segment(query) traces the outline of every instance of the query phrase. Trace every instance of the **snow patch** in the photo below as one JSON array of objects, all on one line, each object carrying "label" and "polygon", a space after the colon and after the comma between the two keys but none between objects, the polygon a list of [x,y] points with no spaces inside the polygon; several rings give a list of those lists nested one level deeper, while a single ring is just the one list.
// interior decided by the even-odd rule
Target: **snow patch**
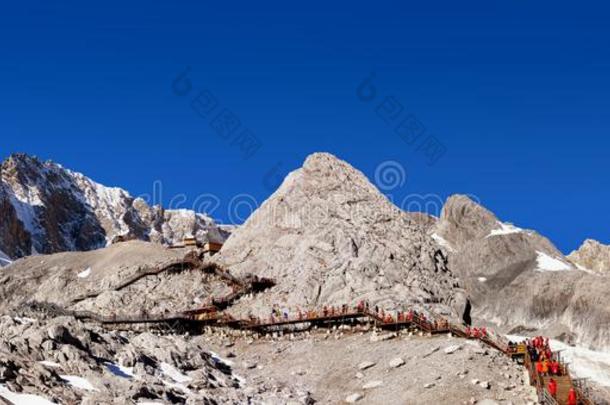
[{"label": "snow patch", "polygon": [[22,317],[16,316],[12,319],[21,324],[32,324],[36,322],[36,319],[26,317]]},{"label": "snow patch", "polygon": [[541,272],[550,271],[564,271],[573,270],[572,266],[561,260],[550,256],[543,252],[537,251],[537,271]]},{"label": "snow patch", "polygon": [[91,267],[88,267],[87,269],[79,273],[78,276],[80,278],[86,278],[90,275],[91,271]]},{"label": "snow patch", "polygon": [[440,246],[444,247],[451,252],[454,252],[455,250],[448,241],[447,241],[439,235],[435,233],[434,232],[431,236]]},{"label": "snow patch", "polygon": [[501,228],[492,230],[488,236],[487,237],[491,237],[501,235],[506,235],[510,234],[519,233],[523,231],[521,228],[517,227],[512,224],[508,223],[504,223],[499,221],[497,223],[499,227]]},{"label": "snow patch", "polygon": [[40,361],[39,364],[41,364],[47,367],[54,368],[61,368],[61,365],[55,362],[51,361]]},{"label": "snow patch", "polygon": [[18,405],[54,405],[55,403],[50,401],[43,397],[31,394],[14,393],[9,390],[3,385],[0,384],[0,396],[11,403]]},{"label": "snow patch", "polygon": [[107,362],[106,366],[109,371],[116,376],[123,378],[130,379],[135,377],[135,375],[133,371],[133,367],[125,367],[115,363],[111,363]]},{"label": "snow patch", "polygon": [[8,265],[12,263],[12,261],[9,256],[4,253],[5,252],[0,251],[0,267],[3,267]]},{"label": "snow patch", "polygon": [[212,357],[215,361],[223,363],[228,366],[233,366],[234,364],[233,362],[227,359],[221,357],[216,353],[211,351],[208,353],[210,353]]},{"label": "snow patch", "polygon": [[163,362],[160,366],[162,373],[173,379],[176,383],[183,383],[188,382],[192,380],[192,378],[180,372],[179,370],[167,363]]},{"label": "snow patch", "polygon": [[78,376],[64,375],[59,375],[61,376],[59,377],[68,382],[71,386],[85,390],[92,391],[100,391],[92,385],[87,379]]},{"label": "snow patch", "polygon": [[482,283],[483,283],[487,281],[487,278],[485,277],[478,277],[478,281]]}]

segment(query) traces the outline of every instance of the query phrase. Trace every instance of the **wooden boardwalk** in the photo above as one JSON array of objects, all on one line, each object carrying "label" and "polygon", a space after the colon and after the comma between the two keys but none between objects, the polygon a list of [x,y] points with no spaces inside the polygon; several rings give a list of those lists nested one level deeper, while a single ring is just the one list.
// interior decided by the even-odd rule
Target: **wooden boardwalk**
[{"label": "wooden boardwalk", "polygon": [[[205,327],[227,328],[258,333],[279,332],[294,333],[314,327],[328,328],[346,325],[368,324],[380,329],[393,331],[408,330],[420,331],[429,335],[447,333],[466,339],[475,339],[513,358],[522,361],[529,372],[531,384],[536,387],[540,403],[547,405],[566,405],[569,389],[574,388],[578,395],[578,405],[594,405],[588,397],[586,385],[580,380],[571,379],[567,363],[560,364],[564,375],[553,377],[557,383],[557,398],[552,398],[547,389],[550,377],[538,374],[525,345],[511,345],[505,337],[478,328],[476,334],[470,333],[470,327],[464,324],[453,323],[438,315],[432,314],[433,320],[414,310],[392,313],[379,310],[373,311],[364,301],[355,306],[327,307],[298,312],[292,316],[274,311],[267,319],[252,317],[237,319],[222,311],[227,308],[244,295],[262,291],[275,285],[273,280],[251,276],[239,279],[235,277],[228,271],[214,264],[204,264],[195,258],[189,257],[182,260],[171,262],[157,268],[144,268],[112,289],[119,290],[148,275],[154,275],[166,271],[177,271],[198,269],[208,273],[213,273],[232,287],[232,292],[223,297],[211,299],[208,305],[191,310],[176,313],[164,314],[145,313],[105,316],[89,311],[80,311],[68,310],[52,304],[35,302],[30,303],[31,309],[57,316],[71,316],[77,319],[108,325],[131,327],[137,324],[148,324],[169,325],[170,330],[177,327],[189,330],[202,331]],[[92,292],[76,298],[72,303],[88,298],[94,298],[102,292]]]}]

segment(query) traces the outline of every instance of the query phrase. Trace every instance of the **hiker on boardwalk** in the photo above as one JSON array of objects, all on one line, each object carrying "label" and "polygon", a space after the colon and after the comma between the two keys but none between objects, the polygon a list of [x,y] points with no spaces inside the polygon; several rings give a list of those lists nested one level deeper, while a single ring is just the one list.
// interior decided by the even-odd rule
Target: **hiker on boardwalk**
[{"label": "hiker on boardwalk", "polygon": [[542,364],[542,373],[544,376],[548,376],[549,374],[549,361],[546,359],[545,359],[541,362]]},{"label": "hiker on boardwalk", "polygon": [[555,398],[556,398],[557,392],[557,385],[556,381],[552,378],[551,378],[548,384],[548,390],[552,397]]},{"label": "hiker on boardwalk", "polygon": [[575,389],[572,387],[571,387],[568,394],[567,405],[577,405],[577,395]]},{"label": "hiker on boardwalk", "polygon": [[556,376],[560,376],[560,365],[558,361],[556,360],[554,360],[550,362],[550,372],[551,374]]},{"label": "hiker on boardwalk", "polygon": [[542,375],[543,371],[542,361],[538,360],[537,362],[536,360],[536,370],[539,375]]}]

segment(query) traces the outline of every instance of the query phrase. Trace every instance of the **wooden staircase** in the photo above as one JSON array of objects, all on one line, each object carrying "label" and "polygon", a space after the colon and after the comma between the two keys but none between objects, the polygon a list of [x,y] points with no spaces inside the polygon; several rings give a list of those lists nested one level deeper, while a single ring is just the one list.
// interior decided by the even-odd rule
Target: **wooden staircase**
[{"label": "wooden staircase", "polygon": [[547,376],[543,377],[544,387],[548,389],[548,384],[551,378],[555,380],[557,384],[557,394],[555,399],[559,405],[566,405],[569,391],[572,386],[572,382],[570,376]]}]

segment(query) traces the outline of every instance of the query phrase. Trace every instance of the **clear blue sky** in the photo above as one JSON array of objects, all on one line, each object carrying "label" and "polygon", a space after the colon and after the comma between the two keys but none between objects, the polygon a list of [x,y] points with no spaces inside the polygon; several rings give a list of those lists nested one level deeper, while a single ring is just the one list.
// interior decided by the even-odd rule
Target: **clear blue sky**
[{"label": "clear blue sky", "polygon": [[[133,195],[152,194],[154,181],[162,181],[164,203],[177,194],[187,195],[186,208],[201,193],[213,193],[222,203],[212,214],[226,221],[228,202],[242,192],[262,201],[269,195],[277,177],[269,172],[279,163],[280,175],[298,166],[311,151],[329,151],[353,164],[373,179],[376,167],[387,159],[399,162],[409,175],[406,183],[390,191],[396,200],[412,194],[472,194],[503,219],[541,231],[566,252],[576,247],[588,236],[608,243],[610,182],[609,171],[610,10],[601,2],[560,4],[556,2],[403,2],[273,2],[133,1],[127,2],[27,1],[5,3],[0,18],[0,128],[3,156],[20,151],[57,161],[102,183],[127,188]],[[419,147],[407,144],[375,110],[390,95],[404,107],[403,113],[416,119],[447,151],[433,166]],[[262,144],[253,156],[245,160],[240,137],[225,139],[211,125],[216,113],[227,108]],[[196,113],[189,103],[205,89],[216,98],[216,111]],[[373,71],[377,98],[369,102],[357,97],[357,86]],[[172,88],[173,79],[188,67],[192,89],[185,95],[177,95]]]}]

